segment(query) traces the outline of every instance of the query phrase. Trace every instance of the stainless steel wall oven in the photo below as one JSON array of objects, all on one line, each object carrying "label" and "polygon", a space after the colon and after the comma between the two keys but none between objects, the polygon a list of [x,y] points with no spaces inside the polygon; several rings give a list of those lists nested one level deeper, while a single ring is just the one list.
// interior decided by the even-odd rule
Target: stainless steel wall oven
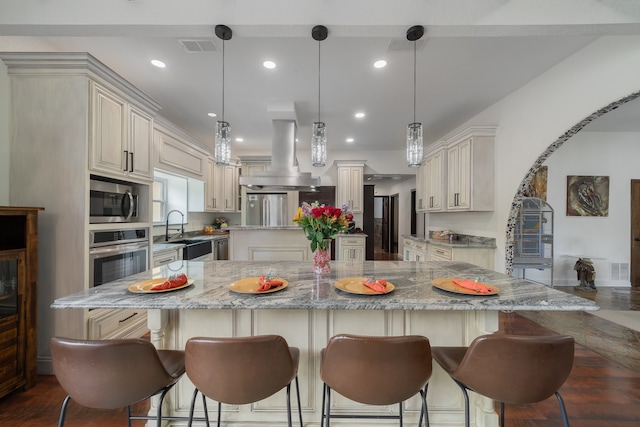
[{"label": "stainless steel wall oven", "polygon": [[127,230],[90,231],[90,286],[93,287],[138,273],[148,269],[149,247],[148,229],[125,229]]}]

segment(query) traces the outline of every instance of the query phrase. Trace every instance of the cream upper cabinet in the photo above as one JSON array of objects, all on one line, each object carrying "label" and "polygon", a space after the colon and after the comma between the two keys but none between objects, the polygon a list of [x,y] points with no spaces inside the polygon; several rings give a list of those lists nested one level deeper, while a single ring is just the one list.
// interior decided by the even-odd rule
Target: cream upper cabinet
[{"label": "cream upper cabinet", "polygon": [[92,80],[91,85],[92,111],[91,118],[90,169],[99,172],[104,172],[121,177],[130,177],[148,181],[153,181],[152,153],[153,143],[153,121],[152,117],[109,90]]},{"label": "cream upper cabinet", "polygon": [[452,139],[448,146],[447,153],[447,211],[494,211],[494,195],[495,191],[494,172],[494,128],[470,128],[459,138]]},{"label": "cream upper cabinet", "polygon": [[440,151],[426,158],[423,168],[424,168],[425,182],[425,192],[426,206],[425,210],[432,212],[442,211],[443,207],[443,195],[444,173],[445,169],[444,162],[444,155],[443,151]]},{"label": "cream upper cabinet", "polygon": [[349,210],[353,213],[362,213],[363,209],[363,180],[364,162],[342,161],[335,161],[338,170],[336,206],[349,205]]},{"label": "cream upper cabinet", "polygon": [[427,188],[429,184],[427,177],[427,173],[426,162],[423,162],[420,167],[417,168],[416,175],[416,212],[426,212],[428,204],[427,192]]},{"label": "cream upper cabinet", "polygon": [[238,168],[236,165],[217,165],[213,159],[208,159],[208,170],[205,191],[207,195],[206,210],[216,212],[237,212]]}]

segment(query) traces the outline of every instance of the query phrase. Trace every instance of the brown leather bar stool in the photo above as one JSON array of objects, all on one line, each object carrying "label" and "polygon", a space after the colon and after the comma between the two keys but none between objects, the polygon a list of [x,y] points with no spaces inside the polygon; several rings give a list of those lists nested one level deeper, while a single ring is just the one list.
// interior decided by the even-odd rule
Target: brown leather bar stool
[{"label": "brown leather bar stool", "polygon": [[[221,403],[238,405],[256,402],[268,397],[286,387],[288,426],[292,427],[290,396],[290,385],[295,379],[300,427],[303,423],[300,402],[299,386],[297,374],[300,354],[299,348],[289,346],[283,337],[276,335],[263,335],[261,336],[225,338],[203,337],[195,337],[188,340],[185,347],[185,361],[187,375],[195,387],[191,404],[188,426],[191,426],[195,403],[198,392],[207,397],[218,402],[218,427],[221,421]],[[204,409],[206,419],[207,409],[205,402]]]},{"label": "brown leather bar stool", "polygon": [[570,336],[553,335],[543,336],[529,336],[500,334],[499,333],[477,337],[469,347],[432,347],[433,358],[451,377],[463,391],[465,402],[465,426],[469,427],[469,401],[467,389],[500,402],[501,408],[501,426],[504,427],[504,403],[527,404],[542,401],[555,394],[558,400],[565,427],[570,427],[562,397],[558,391],[568,377],[573,366],[574,350],[574,339]]},{"label": "brown leather bar stool", "polygon": [[[185,360],[183,351],[173,350],[157,350],[150,342],[140,339],[110,340],[79,340],[55,337],[51,341],[51,350],[54,374],[61,386],[68,395],[63,402],[59,422],[59,427],[63,426],[65,420],[67,405],[71,399],[86,407],[101,409],[111,409],[127,407],[129,427],[132,419],[157,420],[157,426],[161,427],[162,415],[162,405],[165,395],[185,373]],[[130,406],[157,394],[160,394],[156,417],[142,416],[132,416]]]},{"label": "brown leather bar stool", "polygon": [[[331,418],[398,419],[401,427],[403,423],[403,402],[416,394],[421,395],[421,421],[423,416],[429,426],[426,398],[428,383],[432,373],[432,358],[429,340],[422,336],[405,336],[377,337],[342,334],[331,338],[322,353],[320,376],[324,383],[323,390],[321,427],[326,419],[329,427]],[[399,404],[399,415],[355,415],[331,414],[331,389],[350,400],[369,405],[384,405]]]}]

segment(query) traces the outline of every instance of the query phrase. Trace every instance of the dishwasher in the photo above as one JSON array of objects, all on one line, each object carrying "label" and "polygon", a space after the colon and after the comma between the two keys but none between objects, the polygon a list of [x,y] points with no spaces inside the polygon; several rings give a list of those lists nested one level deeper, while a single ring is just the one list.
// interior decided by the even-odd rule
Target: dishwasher
[{"label": "dishwasher", "polygon": [[220,238],[222,239],[217,239],[213,241],[214,260],[229,260],[228,246],[229,238]]}]

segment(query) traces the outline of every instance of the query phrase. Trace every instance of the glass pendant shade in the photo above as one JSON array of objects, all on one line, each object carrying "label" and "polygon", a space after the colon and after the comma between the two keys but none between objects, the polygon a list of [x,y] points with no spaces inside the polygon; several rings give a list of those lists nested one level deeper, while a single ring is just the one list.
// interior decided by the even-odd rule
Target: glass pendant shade
[{"label": "glass pendant shade", "polygon": [[327,157],[327,147],[326,128],[324,122],[313,122],[312,143],[311,151],[312,155],[312,163],[314,167],[320,167],[325,166]]},{"label": "glass pendant shade", "polygon": [[407,126],[406,150],[408,166],[411,167],[419,167],[423,159],[423,132],[421,123],[412,123]]},{"label": "glass pendant shade", "polygon": [[214,153],[215,162],[218,164],[229,164],[230,160],[230,139],[231,139],[229,122],[223,121],[217,121],[216,126],[215,142]]}]

